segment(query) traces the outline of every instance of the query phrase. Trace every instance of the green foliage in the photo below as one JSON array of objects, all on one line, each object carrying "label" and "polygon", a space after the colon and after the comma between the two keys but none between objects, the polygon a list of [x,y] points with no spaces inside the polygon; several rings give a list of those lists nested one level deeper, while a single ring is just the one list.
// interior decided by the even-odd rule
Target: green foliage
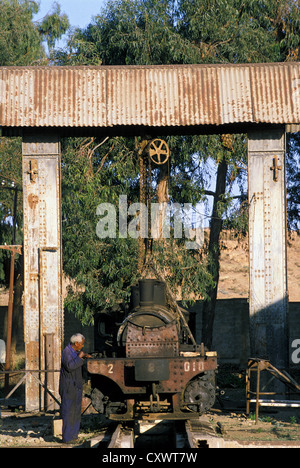
[{"label": "green foliage", "polygon": [[184,63],[190,63],[195,62],[194,51],[191,55],[190,44],[174,29],[175,14],[172,3],[168,1],[133,0],[117,1],[109,1],[101,12],[85,30],[76,30],[75,34],[69,40],[69,51],[57,54],[58,63],[104,65],[141,65]]},{"label": "green foliage", "polygon": [[207,291],[215,285],[212,277],[208,271],[207,260],[203,251],[197,249],[193,250],[187,250],[184,240],[173,239],[171,232],[171,238],[161,241],[154,242],[153,249],[153,257],[154,263],[164,274],[175,297],[178,296],[183,298],[182,302],[184,306],[187,306],[200,298],[203,299],[208,299]]},{"label": "green foliage", "polygon": [[[14,214],[14,203],[17,189],[16,223],[19,229],[17,230],[18,234],[16,241],[18,243],[22,243],[22,232],[20,228],[22,225],[22,173],[21,150],[21,138],[0,138],[0,245],[8,244],[12,244],[13,234],[12,218]],[[10,253],[0,249],[0,284],[7,284],[9,279]]]},{"label": "green foliage", "polygon": [[64,272],[75,281],[75,288],[70,288],[70,293],[65,303],[66,308],[81,317],[83,322],[88,323],[92,320],[94,312],[128,299],[129,289],[134,280],[137,269],[137,244],[135,239],[99,239],[96,234],[96,228],[99,218],[96,214],[97,206],[101,203],[111,203],[118,208],[119,195],[128,195],[130,201],[138,201],[135,196],[134,181],[137,175],[138,165],[135,156],[133,141],[122,138],[98,140],[93,138],[79,139],[67,139],[63,141],[62,186],[63,236],[63,256]]},{"label": "green foliage", "polygon": [[38,10],[38,3],[33,1],[25,0],[21,1],[13,0],[0,0],[0,65],[32,65],[36,63],[44,57],[44,50],[40,40],[39,33],[32,20],[33,16]]},{"label": "green foliage", "polygon": [[33,15],[39,12],[39,2],[31,0],[0,0],[0,66],[8,66],[45,65],[49,63],[46,57],[43,41],[47,40],[49,48],[53,48],[57,40],[66,32],[69,27],[69,21],[66,15],[61,14],[60,6],[55,2],[52,13],[46,16],[41,23],[33,21]]},{"label": "green foliage", "polygon": [[243,2],[235,0],[166,0],[162,1],[138,0],[110,0],[85,30],[76,30],[69,43],[69,50],[59,54],[56,59],[63,62],[85,64],[124,65],[140,64],[144,65],[178,63],[220,63],[273,62],[299,59],[300,16],[299,0],[271,0],[264,2],[257,0],[247,0]]},{"label": "green foliage", "polygon": [[21,138],[6,138],[2,137],[0,140],[0,179],[2,186],[6,184],[13,184],[21,190],[22,188],[22,159]]},{"label": "green foliage", "polygon": [[[62,171],[63,217],[63,257],[64,273],[74,280],[65,304],[66,308],[79,316],[84,322],[89,323],[94,312],[110,306],[117,302],[128,301],[130,288],[137,278],[138,245],[136,240],[131,238],[99,239],[96,234],[98,218],[96,214],[98,204],[108,202],[114,204],[118,216],[119,195],[126,195],[130,204],[139,201],[139,163],[136,151],[140,138],[133,139],[120,137],[100,140],[94,138],[65,140],[62,149],[63,158]],[[170,203],[190,203],[194,205],[205,198],[205,187],[206,181],[203,174],[203,163],[209,158],[221,158],[225,151],[228,158],[228,163],[234,173],[238,161],[245,158],[246,144],[238,138],[233,139],[234,152],[225,150],[219,136],[179,137],[171,136],[166,138],[171,149],[170,195]],[[215,285],[209,270],[204,252],[187,250],[183,240],[174,239],[171,231],[171,238],[153,242],[153,262],[163,272],[174,292],[182,293],[184,299],[207,298],[207,290]],[[218,206],[222,217],[231,199],[226,196]],[[153,167],[152,176],[153,185],[152,202],[156,202],[155,189],[156,169]]]},{"label": "green foliage", "polygon": [[288,136],[287,141],[287,219],[288,229],[293,230],[300,230],[300,193],[299,189],[300,179],[300,132]]},{"label": "green foliage", "polygon": [[64,34],[65,34],[69,27],[70,26],[68,18],[66,14],[61,15],[61,9],[58,3],[56,1],[54,4],[52,13],[47,15],[38,26],[38,31],[44,41],[46,39],[49,49],[53,48],[57,40]]},{"label": "green foliage", "polygon": [[235,0],[180,0],[179,5],[180,16],[179,27],[179,32],[201,50],[202,62],[213,63],[228,62],[235,63],[258,62],[273,62],[289,60],[297,60],[300,34],[300,13],[298,0],[271,0],[264,2],[257,0],[247,0],[242,2]]},{"label": "green foliage", "polygon": [[[118,222],[119,195],[127,195],[128,205],[139,201],[139,163],[135,146],[140,139],[133,140],[119,137],[104,140],[92,139],[66,139],[63,143],[62,183],[63,213],[63,262],[65,274],[74,280],[64,305],[68,310],[79,316],[84,323],[91,323],[95,311],[110,307],[119,302],[128,302],[131,285],[138,279],[138,241],[129,236],[125,239],[119,238],[117,225],[117,238],[98,239],[96,229],[99,218],[96,214],[98,204],[109,202],[115,206]],[[183,243],[172,238],[154,242],[153,249],[154,263],[165,275],[174,291],[181,292],[188,298],[205,297],[207,288],[212,282],[211,276],[207,272],[205,261],[199,251],[188,251]],[[180,201],[188,201],[183,197]]]}]

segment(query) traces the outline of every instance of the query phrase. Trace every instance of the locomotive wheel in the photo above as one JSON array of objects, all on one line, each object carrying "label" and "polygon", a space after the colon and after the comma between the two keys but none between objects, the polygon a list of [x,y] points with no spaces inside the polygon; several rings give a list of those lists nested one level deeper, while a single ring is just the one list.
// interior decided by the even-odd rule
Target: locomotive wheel
[{"label": "locomotive wheel", "polygon": [[189,382],[185,390],[184,395],[184,401],[186,405],[191,411],[196,412],[203,414],[209,410],[213,405],[215,401],[215,386],[209,377],[203,376],[193,380]]},{"label": "locomotive wheel", "polygon": [[149,150],[148,148],[150,159],[157,165],[162,165],[166,163],[168,161],[170,153],[169,147],[165,141],[160,139],[156,139],[151,141],[149,145]]}]

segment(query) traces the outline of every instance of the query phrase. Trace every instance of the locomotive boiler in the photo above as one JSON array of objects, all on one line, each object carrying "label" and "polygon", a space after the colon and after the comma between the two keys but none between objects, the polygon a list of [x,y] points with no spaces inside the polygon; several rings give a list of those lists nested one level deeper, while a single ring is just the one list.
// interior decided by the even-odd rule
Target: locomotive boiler
[{"label": "locomotive boiler", "polygon": [[98,339],[98,351],[87,363],[87,369],[91,376],[92,391],[91,396],[92,404],[99,413],[105,414],[112,419],[121,421],[137,419],[184,419],[196,417],[206,412],[213,406],[215,399],[215,374],[217,367],[217,357],[215,352],[206,352],[203,346],[197,346],[184,316],[176,306],[170,306],[166,299],[166,283],[155,280],[141,280],[136,286],[132,287],[131,304],[129,311],[124,318],[118,309],[109,314],[101,313],[95,323]]}]

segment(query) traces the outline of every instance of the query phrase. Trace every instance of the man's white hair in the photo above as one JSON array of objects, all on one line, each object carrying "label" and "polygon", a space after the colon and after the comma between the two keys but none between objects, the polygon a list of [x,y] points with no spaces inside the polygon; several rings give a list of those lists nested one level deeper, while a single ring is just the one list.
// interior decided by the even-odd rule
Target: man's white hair
[{"label": "man's white hair", "polygon": [[85,337],[82,334],[78,333],[73,335],[72,335],[70,339],[70,343],[73,344],[76,342],[81,343],[83,341],[85,341]]}]

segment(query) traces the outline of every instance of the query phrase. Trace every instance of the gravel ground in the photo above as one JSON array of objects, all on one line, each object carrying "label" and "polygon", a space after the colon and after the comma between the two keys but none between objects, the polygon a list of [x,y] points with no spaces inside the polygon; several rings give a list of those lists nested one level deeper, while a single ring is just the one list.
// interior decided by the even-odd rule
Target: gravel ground
[{"label": "gravel ground", "polygon": [[[247,418],[243,412],[211,412],[207,415],[212,426],[215,430],[216,434],[226,440],[247,443],[275,443],[290,446],[300,446],[300,419],[299,415],[290,410],[278,413],[262,413],[258,424],[256,425],[253,418]],[[48,448],[52,447],[63,448],[70,447],[62,442],[60,436],[55,437],[53,434],[53,422],[54,416],[47,414],[38,416],[21,412],[17,413],[2,410],[2,417],[0,421],[0,448],[14,448],[21,447]],[[98,415],[88,415],[82,417],[82,423],[78,441],[76,447],[81,448],[85,448],[89,447],[89,440],[97,435],[104,430],[108,420],[101,419]]]},{"label": "gravel ground", "polygon": [[[35,447],[35,448],[48,447],[68,447],[68,445],[62,443],[61,436],[53,436],[53,419],[59,417],[51,414],[45,414],[37,415],[20,412],[16,413],[11,411],[2,411],[2,416],[0,422],[0,448]],[[82,416],[82,422],[79,436],[79,440],[76,444],[76,446],[86,447],[90,438],[101,431],[102,423],[98,417],[98,423],[94,415]]]}]

